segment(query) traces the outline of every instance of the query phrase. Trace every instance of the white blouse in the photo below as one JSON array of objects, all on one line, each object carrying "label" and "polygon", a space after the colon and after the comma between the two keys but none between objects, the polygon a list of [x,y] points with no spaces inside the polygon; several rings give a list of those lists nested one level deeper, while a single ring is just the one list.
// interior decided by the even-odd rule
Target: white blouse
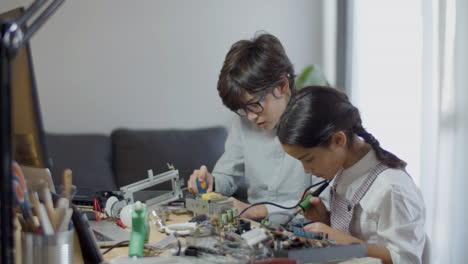
[{"label": "white blouse", "polygon": [[[425,215],[424,202],[420,191],[411,178],[405,171],[397,169],[387,169],[380,173],[355,209],[351,225],[351,234],[367,243],[387,248],[390,252],[393,263],[420,263],[425,243],[425,233],[424,229]],[[337,193],[344,195],[346,199],[351,200],[355,192],[369,174],[370,170],[379,163],[375,151],[372,150],[359,161],[351,167],[343,171],[341,182],[337,187]]]}]

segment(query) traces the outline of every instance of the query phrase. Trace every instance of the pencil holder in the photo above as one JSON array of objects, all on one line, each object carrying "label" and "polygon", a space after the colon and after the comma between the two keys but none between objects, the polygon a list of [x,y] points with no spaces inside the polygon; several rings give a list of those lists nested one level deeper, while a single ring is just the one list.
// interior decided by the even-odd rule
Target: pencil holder
[{"label": "pencil holder", "polygon": [[23,264],[69,264],[73,263],[73,228],[72,230],[61,232],[57,232],[52,235],[43,235],[25,232],[23,242]]}]

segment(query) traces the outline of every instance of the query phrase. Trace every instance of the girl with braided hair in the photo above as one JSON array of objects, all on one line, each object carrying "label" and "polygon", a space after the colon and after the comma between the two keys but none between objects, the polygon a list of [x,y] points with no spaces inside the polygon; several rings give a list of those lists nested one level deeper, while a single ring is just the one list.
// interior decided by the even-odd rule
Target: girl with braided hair
[{"label": "girl with braided hair", "polygon": [[333,88],[314,86],[304,88],[292,97],[278,124],[278,136],[284,150],[303,164],[304,171],[328,180],[333,180],[330,190],[330,210],[327,209],[319,198],[310,198],[311,206],[303,215],[315,222],[306,226],[305,230],[311,232],[323,232],[339,244],[366,243],[368,256],[379,258],[385,263],[420,263],[425,243],[424,223],[425,219],[425,210],[421,192],[405,170],[406,163],[390,152],[382,148],[376,138],[363,127],[358,109],[351,104],[345,93]]}]

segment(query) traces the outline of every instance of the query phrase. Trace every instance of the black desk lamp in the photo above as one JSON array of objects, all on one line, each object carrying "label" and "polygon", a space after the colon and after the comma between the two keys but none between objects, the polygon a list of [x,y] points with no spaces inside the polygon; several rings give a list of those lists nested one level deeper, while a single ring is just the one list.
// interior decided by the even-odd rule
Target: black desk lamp
[{"label": "black desk lamp", "polygon": [[[0,171],[0,212],[1,232],[0,236],[1,242],[1,263],[6,264],[13,264],[15,259],[14,252],[13,221],[13,217],[14,209],[13,205],[12,174],[11,170],[12,156],[12,110],[11,89],[12,85],[11,80],[11,63],[16,56],[20,48],[28,42],[31,37],[47,20],[58,8],[65,0],[54,0],[46,7],[47,0],[35,0],[24,12],[19,18],[14,21],[0,21],[0,150],[1,154]],[[27,28],[26,24],[33,17],[37,17],[33,20]]]}]

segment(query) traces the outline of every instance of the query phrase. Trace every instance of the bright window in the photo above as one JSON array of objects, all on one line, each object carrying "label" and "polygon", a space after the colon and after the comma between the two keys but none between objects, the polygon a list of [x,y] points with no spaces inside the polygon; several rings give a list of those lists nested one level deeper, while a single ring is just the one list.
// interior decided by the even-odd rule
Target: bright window
[{"label": "bright window", "polygon": [[421,110],[422,40],[422,30],[421,5],[420,1],[389,1],[361,0],[354,1],[353,16],[353,24],[351,78],[351,97],[354,104],[360,109],[364,127],[379,140],[382,147],[395,154],[408,163],[407,170],[419,186],[420,177],[419,173],[420,159]]}]

